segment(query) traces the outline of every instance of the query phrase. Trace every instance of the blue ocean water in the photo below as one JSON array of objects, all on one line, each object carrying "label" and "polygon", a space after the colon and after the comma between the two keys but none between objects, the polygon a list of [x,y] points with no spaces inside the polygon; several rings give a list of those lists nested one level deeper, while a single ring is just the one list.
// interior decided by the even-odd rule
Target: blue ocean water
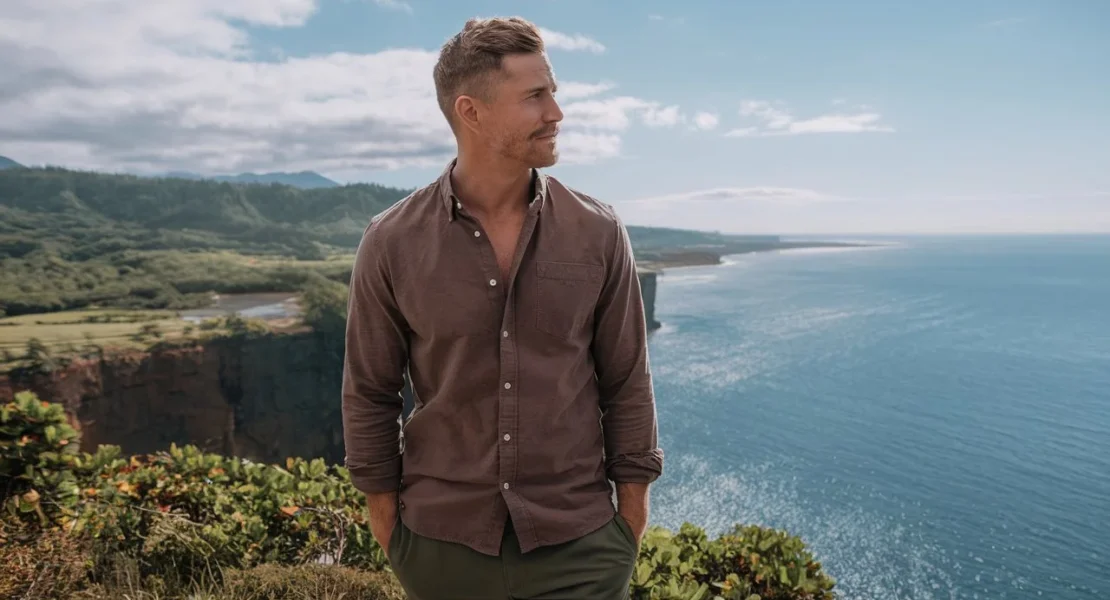
[{"label": "blue ocean water", "polygon": [[653,522],[673,528],[688,520],[717,534],[739,521],[784,528],[803,537],[835,578],[842,598],[866,600],[1000,598],[1094,599],[1110,597],[1110,236],[914,238],[879,248],[768,253],[733,256],[724,265],[668,270],[659,280],[657,314],[665,326],[649,340],[667,471],[653,490]]}]

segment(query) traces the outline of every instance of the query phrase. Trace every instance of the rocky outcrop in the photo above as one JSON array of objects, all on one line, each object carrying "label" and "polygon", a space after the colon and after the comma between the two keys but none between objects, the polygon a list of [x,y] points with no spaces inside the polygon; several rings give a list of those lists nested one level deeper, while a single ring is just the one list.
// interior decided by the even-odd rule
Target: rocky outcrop
[{"label": "rocky outcrop", "polygon": [[[124,354],[93,360],[81,360],[49,373],[12,373],[0,376],[0,403],[9,400],[17,391],[32,390],[41,398],[64,404],[73,425],[81,431],[82,449],[93,452],[100,444],[118,444],[125,453],[147,453],[166,449],[171,443],[196,445],[205,450],[267,463],[281,463],[288,456],[319,457],[341,465],[343,458],[341,399],[343,336],[306,332],[247,337],[221,338],[203,345]],[[640,279],[649,329],[659,328],[654,313],[656,272],[640,271]],[[411,407],[411,396],[406,391],[406,413]]]},{"label": "rocky outcrop", "polygon": [[127,453],[143,453],[166,449],[171,443],[196,445],[210,451],[268,462],[282,462],[286,456],[321,457],[335,463],[343,458],[340,405],[342,341],[312,333],[262,336],[257,338],[223,339],[201,346],[123,355],[99,360],[78,361],[50,374],[11,375],[6,381],[0,376],[0,399],[22,389],[34,390],[41,398],[64,404],[73,424],[81,430],[82,449],[93,450],[100,444],[117,444]]},{"label": "rocky outcrop", "polygon": [[646,269],[639,269],[638,275],[645,311],[645,318],[648,330],[651,331],[661,327],[661,323],[655,319],[655,314],[657,279],[657,271]]}]

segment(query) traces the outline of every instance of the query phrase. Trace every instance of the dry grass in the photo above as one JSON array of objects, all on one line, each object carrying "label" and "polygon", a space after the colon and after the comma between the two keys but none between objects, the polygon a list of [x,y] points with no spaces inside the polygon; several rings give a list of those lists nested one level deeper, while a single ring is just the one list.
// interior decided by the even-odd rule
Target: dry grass
[{"label": "dry grass", "polygon": [[85,550],[76,540],[56,528],[37,536],[31,540],[14,540],[5,538],[0,544],[0,597],[24,600],[45,600],[57,598],[69,598],[80,588],[87,569],[85,558],[87,554]]},{"label": "dry grass", "polygon": [[[164,339],[181,338],[189,323],[181,319],[172,311],[145,310],[139,311],[107,310],[84,310],[25,315],[0,319],[0,351],[7,350],[16,355],[22,354],[31,338],[37,338],[51,350],[62,350],[70,347],[79,348],[92,344],[128,348],[145,348],[151,341],[137,341],[131,338],[139,333],[145,325],[155,325]],[[111,320],[110,322],[90,322],[94,319]]]},{"label": "dry grass", "polygon": [[172,572],[159,576],[141,576],[138,561],[122,557],[107,557],[94,561],[87,548],[59,530],[51,530],[29,542],[8,544],[0,554],[0,597],[22,600],[379,600],[406,600],[403,590],[393,575],[385,571],[374,572],[330,565],[262,565],[249,569],[211,569],[201,577],[182,582]]},{"label": "dry grass", "polygon": [[289,566],[263,565],[245,570],[230,569],[188,582],[180,583],[156,577],[141,580],[134,565],[125,566],[120,565],[117,571],[103,581],[75,593],[70,597],[81,600],[406,600],[403,590],[392,574],[385,572],[370,572],[344,567],[316,565]]}]

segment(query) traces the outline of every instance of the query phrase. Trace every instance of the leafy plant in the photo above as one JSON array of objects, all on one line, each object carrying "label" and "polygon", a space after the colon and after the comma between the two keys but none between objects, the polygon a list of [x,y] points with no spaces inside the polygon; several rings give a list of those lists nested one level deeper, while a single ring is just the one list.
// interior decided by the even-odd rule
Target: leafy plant
[{"label": "leafy plant", "polygon": [[[125,457],[117,446],[100,446],[94,454],[77,452],[77,433],[66,424],[63,409],[25,393],[0,409],[0,473],[12,473],[6,492],[0,535],[24,539],[30,534],[43,535],[51,524],[90,547],[94,573],[111,573],[120,559],[134,565],[137,580],[162,589],[171,581],[198,581],[216,572],[226,593],[250,592],[251,597],[283,597],[304,586],[325,586],[361,597],[398,598],[395,586],[374,591],[373,578],[355,576],[356,571],[385,572],[389,563],[369,530],[364,497],[351,483],[347,469],[315,459],[288,458],[283,465],[260,464],[247,460],[205,453],[193,446],[171,446],[167,451]],[[676,532],[653,526],[645,535],[629,591],[633,600],[833,600],[835,580],[827,576],[800,539],[781,531],[751,525],[739,526],[712,541],[700,527],[686,523]],[[320,563],[350,568],[354,571],[321,571]]]},{"label": "leafy plant", "polygon": [[761,600],[828,600],[833,598],[834,579],[824,574],[821,566],[806,549],[802,540],[785,532],[752,525],[739,526],[715,540],[709,540],[701,528],[685,522],[676,534],[657,527],[650,528],[642,544],[641,553],[632,581],[632,599],[637,600],[686,600],[690,599]]},{"label": "leafy plant", "polygon": [[[78,434],[68,423],[62,406],[41,401],[32,393],[22,392],[16,395],[13,401],[0,407],[0,488],[3,492],[3,509],[6,517],[42,527],[50,526],[77,504],[78,495],[77,478],[73,468],[79,454]],[[0,542],[4,535],[0,529]]]}]

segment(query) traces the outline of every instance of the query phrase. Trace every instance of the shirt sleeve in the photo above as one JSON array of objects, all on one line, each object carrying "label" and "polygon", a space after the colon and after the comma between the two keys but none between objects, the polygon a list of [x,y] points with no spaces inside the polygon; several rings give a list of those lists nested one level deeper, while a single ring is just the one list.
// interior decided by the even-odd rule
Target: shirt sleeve
[{"label": "shirt sleeve", "polygon": [[353,485],[364,493],[397,491],[401,481],[400,418],[403,408],[404,373],[407,363],[407,326],[395,301],[393,281],[381,247],[380,233],[373,222],[367,229],[358,248],[350,280],[342,389],[342,410],[346,463]]},{"label": "shirt sleeve", "polygon": [[605,445],[607,477],[617,483],[650,483],[662,475],[663,453],[658,446],[657,420],[651,372],[649,366],[645,315],[639,280],[630,240],[623,224],[614,212],[615,226],[606,278],[596,307],[594,340],[592,350],[599,387]]}]

